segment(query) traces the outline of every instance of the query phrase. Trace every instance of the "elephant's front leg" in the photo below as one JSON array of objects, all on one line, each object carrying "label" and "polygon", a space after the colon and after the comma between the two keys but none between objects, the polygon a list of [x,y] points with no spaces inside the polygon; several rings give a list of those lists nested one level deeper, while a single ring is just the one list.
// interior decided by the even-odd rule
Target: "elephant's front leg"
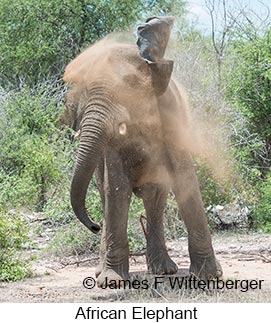
[{"label": "elephant's front leg", "polygon": [[167,188],[159,185],[153,184],[146,184],[142,189],[141,194],[146,212],[147,218],[147,233],[146,237],[147,241],[147,250],[146,254],[148,269],[151,273],[156,274],[173,274],[177,272],[178,268],[176,264],[171,260],[168,254],[165,243],[164,235],[163,216],[163,212],[166,204],[168,192]]},{"label": "elephant's front leg", "polygon": [[190,273],[202,279],[209,279],[219,277],[222,275],[222,269],[214,254],[214,251],[212,246],[211,237],[203,205],[198,183],[193,166],[191,157],[187,154],[184,153],[181,160],[175,161],[175,164],[173,159],[174,171],[174,193],[176,197],[179,209],[188,231],[188,245],[191,263],[190,268]]},{"label": "elephant's front leg", "polygon": [[122,163],[117,153],[113,151],[109,151],[106,156],[104,167],[104,179],[103,183],[104,197],[104,224],[102,238],[101,256],[99,270],[95,272],[98,276],[97,281],[98,286],[105,286],[106,283],[113,283],[129,278],[129,250],[127,234],[127,229],[128,211],[132,192],[130,186],[129,181],[122,168]]}]

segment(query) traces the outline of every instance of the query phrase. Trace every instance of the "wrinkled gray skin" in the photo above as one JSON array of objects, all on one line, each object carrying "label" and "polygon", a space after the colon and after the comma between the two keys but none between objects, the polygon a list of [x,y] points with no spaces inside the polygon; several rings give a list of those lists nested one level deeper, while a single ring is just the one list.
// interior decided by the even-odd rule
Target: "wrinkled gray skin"
[{"label": "wrinkled gray skin", "polygon": [[[137,47],[132,45],[106,43],[106,41],[93,46],[73,61],[66,69],[64,80],[73,84],[67,95],[66,110],[64,120],[76,131],[80,130],[80,143],[71,188],[71,204],[78,219],[94,233],[99,232],[99,225],[93,222],[85,207],[85,198],[90,179],[95,172],[97,184],[102,198],[104,215],[99,265],[96,272],[98,286],[103,286],[106,278],[114,281],[129,278],[129,249],[127,235],[127,219],[132,193],[143,199],[147,220],[147,249],[146,256],[149,271],[155,274],[173,274],[177,272],[177,265],[170,259],[165,244],[163,222],[163,213],[169,191],[173,191],[188,232],[189,253],[191,261],[190,272],[203,279],[222,276],[222,270],[215,257],[197,180],[190,155],[182,141],[182,130],[187,124],[184,97],[170,77],[173,63],[153,55],[151,60],[158,60],[149,64],[150,57],[144,57],[144,52],[151,52],[145,48],[141,53]],[[161,52],[164,53],[173,20],[170,16],[167,21],[169,26],[166,39],[160,42]]]}]

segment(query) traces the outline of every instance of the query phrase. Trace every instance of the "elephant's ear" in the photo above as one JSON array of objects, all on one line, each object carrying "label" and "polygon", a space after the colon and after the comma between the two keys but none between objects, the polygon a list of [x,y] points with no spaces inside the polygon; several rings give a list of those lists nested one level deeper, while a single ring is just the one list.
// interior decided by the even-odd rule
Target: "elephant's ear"
[{"label": "elephant's ear", "polygon": [[171,76],[173,69],[173,61],[171,60],[163,60],[163,61],[155,63],[151,63],[149,64],[151,72],[152,83],[154,91],[157,96],[161,96],[166,90],[168,86]]},{"label": "elephant's ear", "polygon": [[147,19],[145,23],[138,26],[137,31],[137,45],[139,49],[140,55],[146,62],[150,67],[152,80],[152,84],[156,95],[162,95],[165,91],[169,83],[173,68],[173,61],[163,59],[169,39],[173,24],[174,18],[170,16],[168,17],[152,17]]}]

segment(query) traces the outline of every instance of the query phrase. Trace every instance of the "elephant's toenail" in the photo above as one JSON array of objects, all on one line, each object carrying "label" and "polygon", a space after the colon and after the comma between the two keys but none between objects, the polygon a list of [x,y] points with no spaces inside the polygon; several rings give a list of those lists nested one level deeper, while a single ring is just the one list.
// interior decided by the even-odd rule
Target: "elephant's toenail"
[{"label": "elephant's toenail", "polygon": [[221,270],[218,270],[216,273],[217,278],[218,277],[222,276],[222,274],[223,274]]}]

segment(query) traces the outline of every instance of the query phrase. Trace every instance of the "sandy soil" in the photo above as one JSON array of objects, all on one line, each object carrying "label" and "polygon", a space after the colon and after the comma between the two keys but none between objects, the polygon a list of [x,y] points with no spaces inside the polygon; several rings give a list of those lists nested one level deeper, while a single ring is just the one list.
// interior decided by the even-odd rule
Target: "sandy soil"
[{"label": "sandy soil", "polygon": [[[83,288],[83,280],[87,277],[94,277],[94,269],[97,263],[97,257],[87,258],[78,258],[59,259],[43,258],[33,264],[34,277],[17,282],[0,284],[0,302],[98,302],[107,301],[146,302],[180,302],[271,302],[271,235],[257,233],[241,234],[226,233],[213,236],[213,244],[224,271],[224,279],[231,279],[235,281],[239,279],[246,280],[264,280],[260,289],[250,290],[243,292],[239,288],[231,290],[219,290],[205,291],[192,289],[176,288],[172,289],[166,282],[161,284],[155,289],[153,285],[155,278],[147,273],[144,256],[130,256],[130,271],[133,277],[141,281],[145,279],[149,282],[149,289],[116,290],[96,288],[89,289]],[[169,253],[179,267],[178,277],[183,277],[188,274],[189,262],[186,237],[182,239],[168,243]]]}]

